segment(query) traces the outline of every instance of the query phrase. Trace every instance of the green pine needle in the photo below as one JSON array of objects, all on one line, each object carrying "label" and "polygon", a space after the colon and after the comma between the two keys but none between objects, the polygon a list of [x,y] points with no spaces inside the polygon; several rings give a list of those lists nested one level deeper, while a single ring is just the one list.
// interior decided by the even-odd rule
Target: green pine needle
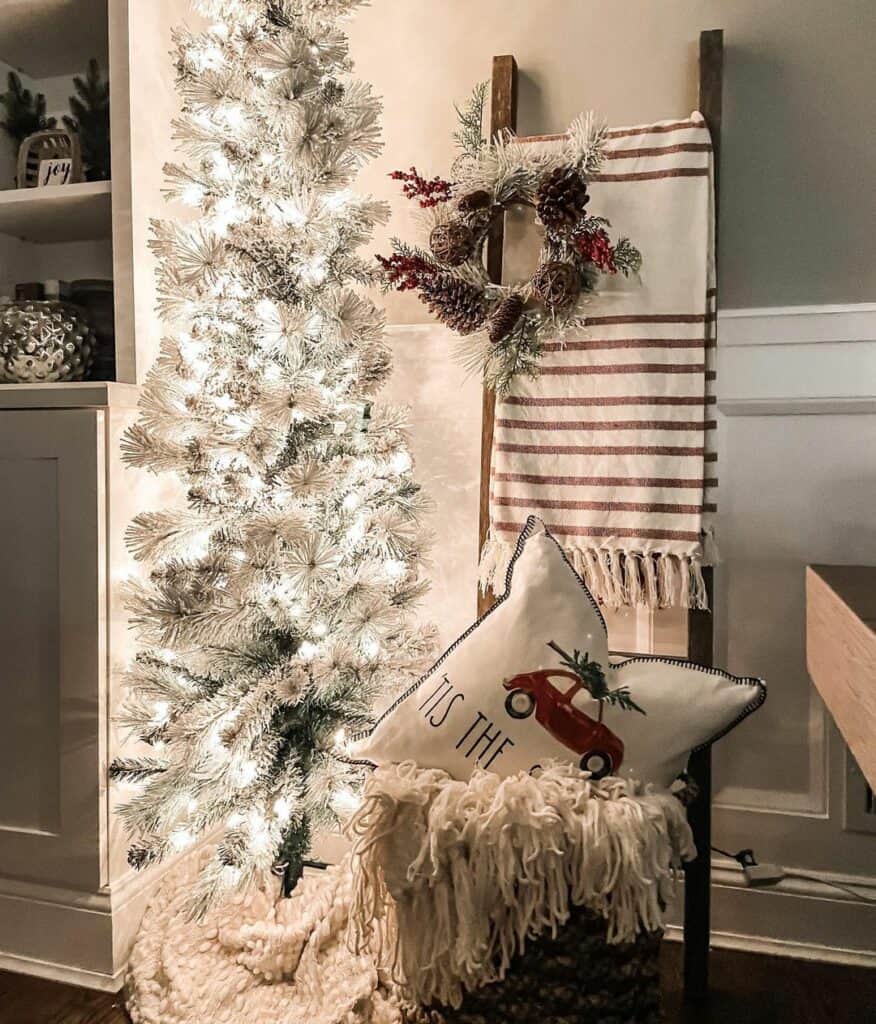
[{"label": "green pine needle", "polygon": [[621,687],[614,690],[609,689],[604,671],[600,663],[589,660],[589,652],[582,653],[575,648],[571,656],[555,642],[551,640],[547,645],[558,654],[563,665],[578,676],[585,688],[595,700],[615,706],[625,711],[636,711],[644,715],[645,710],[633,700],[627,687]]},{"label": "green pine needle", "polygon": [[476,84],[469,99],[463,109],[454,104],[459,126],[453,137],[463,157],[476,158],[486,144],[487,140],[482,133],[483,119],[486,101],[488,82],[484,81]]},{"label": "green pine needle", "polygon": [[7,91],[0,95],[0,105],[6,110],[6,116],[0,125],[18,145],[28,136],[42,129],[53,128],[57,125],[56,118],[46,118],[46,97],[41,93],[34,94],[24,87],[20,77],[15,71],[9,71],[7,79]]}]

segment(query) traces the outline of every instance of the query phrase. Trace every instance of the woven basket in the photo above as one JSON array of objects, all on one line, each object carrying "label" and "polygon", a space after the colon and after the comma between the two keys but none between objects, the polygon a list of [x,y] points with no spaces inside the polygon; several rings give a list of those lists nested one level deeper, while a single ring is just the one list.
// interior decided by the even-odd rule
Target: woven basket
[{"label": "woven basket", "polygon": [[605,920],[579,907],[556,938],[544,936],[528,944],[524,955],[518,955],[512,963],[504,980],[466,994],[460,1009],[441,1008],[411,1020],[430,1020],[438,1024],[583,1024],[659,1024],[663,1019],[660,996],[659,955],[662,932],[641,933],[635,942],[618,945],[606,943]]}]

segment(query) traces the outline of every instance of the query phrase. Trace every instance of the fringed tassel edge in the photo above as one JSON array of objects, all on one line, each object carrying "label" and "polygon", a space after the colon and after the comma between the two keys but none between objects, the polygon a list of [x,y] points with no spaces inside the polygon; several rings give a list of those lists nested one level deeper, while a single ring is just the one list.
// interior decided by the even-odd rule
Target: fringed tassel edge
[{"label": "fringed tassel edge", "polygon": [[394,982],[416,1003],[459,1006],[465,992],[503,978],[512,960],[539,933],[557,934],[574,906],[583,906],[605,917],[609,944],[631,941],[640,929],[652,931],[663,927],[662,908],[671,893],[675,866],[697,854],[683,807],[670,793],[640,791],[635,784],[616,777],[593,783],[571,766],[547,763],[538,777],[525,774],[502,779],[492,773],[476,772],[466,784],[435,770],[418,770],[411,763],[380,767],[367,783],[364,804],[351,821],[353,890],[348,941],[355,951],[376,947],[388,961]]},{"label": "fringed tassel edge", "polygon": [[[596,600],[606,608],[641,607],[652,609],[678,607],[708,611],[708,596],[703,574],[703,558],[663,553],[645,553],[615,549],[585,548],[563,545],[563,551]],[[504,592],[507,572],[514,550],[513,545],[499,538],[489,537],[482,550],[478,579],[483,593],[492,591],[497,597]]]}]

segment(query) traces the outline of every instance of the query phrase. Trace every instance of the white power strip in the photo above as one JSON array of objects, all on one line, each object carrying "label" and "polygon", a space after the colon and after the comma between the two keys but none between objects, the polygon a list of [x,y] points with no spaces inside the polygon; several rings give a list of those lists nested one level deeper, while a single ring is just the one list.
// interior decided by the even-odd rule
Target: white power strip
[{"label": "white power strip", "polygon": [[785,878],[785,872],[781,866],[773,864],[760,864],[744,865],[743,870],[747,885],[751,887],[763,887],[777,884]]}]

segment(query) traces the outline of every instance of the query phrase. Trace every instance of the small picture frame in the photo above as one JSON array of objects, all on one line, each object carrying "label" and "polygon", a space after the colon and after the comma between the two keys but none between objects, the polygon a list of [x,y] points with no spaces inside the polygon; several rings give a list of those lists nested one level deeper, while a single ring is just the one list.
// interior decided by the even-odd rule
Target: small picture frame
[{"label": "small picture frame", "polygon": [[61,157],[63,158],[42,159],[39,164],[37,187],[49,187],[68,184],[73,180],[73,162],[72,157]]}]

